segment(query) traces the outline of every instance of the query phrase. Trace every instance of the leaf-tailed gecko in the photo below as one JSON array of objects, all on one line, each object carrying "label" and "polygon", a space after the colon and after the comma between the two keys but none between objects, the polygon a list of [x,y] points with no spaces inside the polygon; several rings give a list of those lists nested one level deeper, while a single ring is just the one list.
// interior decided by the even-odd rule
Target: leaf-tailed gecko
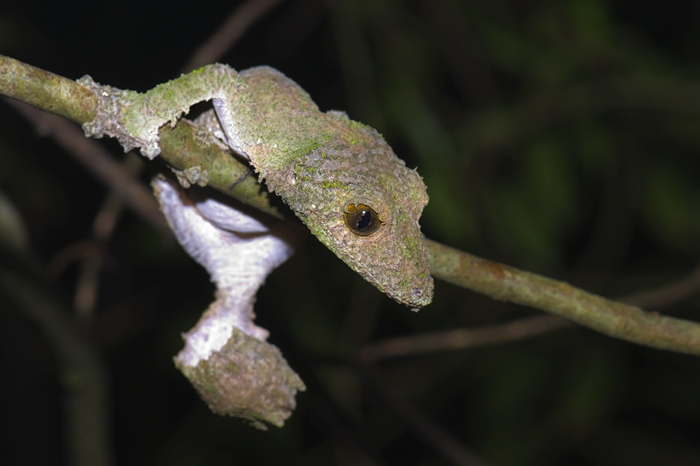
[{"label": "leaf-tailed gecko", "polygon": [[346,114],[336,111],[322,112],[302,88],[281,73],[269,67],[252,68],[239,73],[224,64],[208,65],[142,94],[98,86],[87,76],[78,82],[94,90],[112,109],[112,114],[84,126],[87,134],[93,136],[105,134],[119,138],[126,150],[137,147],[150,159],[159,154],[158,128],[168,122],[172,124],[196,102],[212,100],[223,131],[222,138],[235,153],[247,159],[270,189],[281,197],[319,240],[362,276],[392,298],[416,310],[430,303],[433,295],[433,283],[418,220],[428,200],[426,189],[417,171],[407,168],[376,130],[348,118]]},{"label": "leaf-tailed gecko", "polygon": [[[137,146],[149,159],[159,155],[158,129],[168,122],[172,124],[195,103],[212,99],[218,120],[205,113],[195,124],[206,129],[203,144],[223,142],[229,149],[248,160],[270,189],[280,196],[319,239],[358,273],[392,298],[417,310],[432,300],[433,283],[418,221],[428,197],[420,176],[399,160],[379,133],[337,111],[321,112],[303,88],[270,67],[253,68],[239,73],[224,65],[209,65],[141,94],[98,85],[88,76],[77,81],[99,96],[98,118],[83,126],[88,136],[109,135],[118,138],[127,151]],[[288,365],[277,348],[266,342],[267,331],[253,324],[255,294],[269,273],[292,254],[301,241],[300,228],[282,221],[264,221],[231,199],[217,198],[192,188],[187,195],[171,180],[161,177],[153,181],[154,191],[175,234],[187,252],[208,271],[217,288],[217,298],[185,338],[185,347],[174,360],[214,412],[247,418],[260,427],[263,420],[280,427],[294,408],[296,391],[304,389],[304,384]],[[195,169],[179,177],[181,184],[195,184]]]}]

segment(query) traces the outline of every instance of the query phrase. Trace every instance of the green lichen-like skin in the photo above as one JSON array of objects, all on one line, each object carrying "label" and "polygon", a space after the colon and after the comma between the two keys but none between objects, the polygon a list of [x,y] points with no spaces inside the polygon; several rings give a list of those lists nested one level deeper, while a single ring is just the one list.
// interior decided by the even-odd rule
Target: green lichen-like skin
[{"label": "green lichen-like skin", "polygon": [[[426,189],[417,172],[407,168],[377,131],[347,118],[338,112],[321,113],[307,94],[297,84],[268,66],[243,71],[240,75],[247,85],[251,114],[236,114],[237,125],[242,128],[239,144],[272,191],[280,195],[310,229],[324,244],[362,276],[394,299],[413,308],[423,307],[432,301],[433,284],[419,222],[420,215],[428,200]],[[343,215],[348,204],[361,204],[373,207],[383,224],[378,232],[370,236],[359,236],[351,232],[345,224]]]},{"label": "green lichen-like skin", "polygon": [[[265,181],[269,189],[279,195],[319,239],[339,257],[379,289],[399,302],[418,309],[430,303],[433,295],[433,283],[419,222],[420,215],[428,200],[426,189],[419,175],[398,159],[384,139],[374,129],[353,121],[340,112],[321,112],[305,91],[278,71],[268,67],[251,68],[239,74],[228,66],[218,64],[207,66],[141,94],[128,91],[112,95],[106,86],[97,88],[87,77],[80,84],[95,88],[95,92],[117,102],[119,116],[114,122],[107,118],[99,118],[84,127],[88,135],[108,134],[119,138],[125,144],[140,148],[143,154],[152,158],[158,154],[158,128],[167,122],[173,123],[196,102],[212,99],[228,144],[233,150],[246,157]],[[343,215],[349,204],[365,204],[378,213],[383,226],[371,236],[357,236],[346,227]]]}]

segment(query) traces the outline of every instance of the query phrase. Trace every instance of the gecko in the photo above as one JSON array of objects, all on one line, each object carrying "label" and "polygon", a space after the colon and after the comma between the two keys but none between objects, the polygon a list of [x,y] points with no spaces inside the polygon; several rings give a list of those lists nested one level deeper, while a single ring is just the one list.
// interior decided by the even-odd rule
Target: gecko
[{"label": "gecko", "polygon": [[428,201],[427,190],[418,173],[399,159],[381,135],[373,128],[352,120],[343,112],[333,111],[322,112],[307,93],[298,84],[275,69],[264,66],[247,69],[239,73],[227,65],[215,64],[206,66],[156,87],[142,94],[98,85],[87,75],[77,82],[101,96],[111,115],[83,125],[87,136],[99,137],[104,134],[118,138],[126,150],[138,147],[145,156],[152,159],[159,154],[158,129],[166,123],[172,124],[195,103],[212,100],[222,130],[220,137],[233,153],[247,160],[270,190],[281,197],[316,237],[354,270],[380,290],[398,302],[417,310],[430,303],[433,295],[433,282],[419,222],[420,216]]},{"label": "gecko", "polygon": [[[239,73],[225,65],[208,65],[142,94],[100,85],[87,76],[77,81],[98,96],[97,118],[83,125],[87,137],[116,136],[126,151],[137,147],[150,160],[159,154],[158,128],[167,123],[173,124],[197,102],[212,100],[215,115],[208,111],[193,122],[201,138],[200,143],[222,145],[249,162],[269,190],[279,195],[311,231],[340,258],[387,295],[417,311],[431,302],[434,289],[418,219],[428,200],[426,188],[417,172],[406,167],[378,132],[338,111],[321,112],[308,94],[292,80],[270,67],[256,67]],[[193,185],[206,185],[207,176],[195,166],[177,174],[177,181],[160,175],[151,182],[161,209],[182,247],[207,270],[216,287],[216,298],[192,329],[182,335],[186,345],[174,359],[177,368],[185,375],[214,412],[248,419],[255,427],[264,428],[263,421],[281,427],[294,409],[296,392],[305,390],[304,383],[288,364],[277,347],[267,342],[268,331],[254,324],[255,295],[269,273],[290,257],[303,241],[304,232],[294,224],[266,217],[233,199]]]}]

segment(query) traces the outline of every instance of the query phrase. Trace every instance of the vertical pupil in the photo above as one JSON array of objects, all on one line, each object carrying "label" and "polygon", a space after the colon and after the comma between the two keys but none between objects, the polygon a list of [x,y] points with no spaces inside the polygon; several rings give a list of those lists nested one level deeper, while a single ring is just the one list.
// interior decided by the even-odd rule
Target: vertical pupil
[{"label": "vertical pupil", "polygon": [[361,204],[348,204],[343,215],[346,227],[353,233],[360,236],[369,236],[377,232],[382,227],[383,223],[379,217],[378,213],[371,207],[360,203]]},{"label": "vertical pupil", "polygon": [[372,218],[371,212],[363,209],[360,213],[360,217],[357,223],[357,229],[361,231],[365,229],[370,225]]}]

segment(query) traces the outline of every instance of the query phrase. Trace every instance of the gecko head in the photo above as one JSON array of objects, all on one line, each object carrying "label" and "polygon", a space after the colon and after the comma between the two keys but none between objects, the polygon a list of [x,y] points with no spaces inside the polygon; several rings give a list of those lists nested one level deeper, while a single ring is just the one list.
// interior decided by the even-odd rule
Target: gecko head
[{"label": "gecko head", "polygon": [[[336,204],[340,209],[333,220],[329,214],[323,227],[331,238],[324,239],[322,234],[317,236],[352,268],[382,291],[397,301],[417,310],[430,303],[433,295],[433,284],[423,239],[418,222],[419,212],[425,204],[410,205],[409,201],[410,196],[407,192],[405,197],[392,195],[391,191],[379,190],[370,195],[366,192],[354,192],[350,189],[351,201],[346,200]],[[390,202],[397,198],[403,198],[402,202]]]},{"label": "gecko head", "polygon": [[387,144],[382,139],[366,145],[361,157],[345,148],[326,148],[315,152],[300,160],[293,168],[296,185],[286,193],[287,202],[316,236],[339,257],[364,278],[393,299],[416,310],[430,304],[433,294],[433,283],[419,220],[428,199],[426,188],[417,172],[407,168],[403,162],[395,156]]},{"label": "gecko head", "polygon": [[[428,199],[426,188],[417,172],[408,168],[394,153],[384,139],[373,129],[339,116],[331,116],[320,125],[325,131],[321,136],[313,138],[314,144],[310,150],[301,150],[272,169],[263,170],[262,174],[269,188],[280,195],[317,238],[347,264],[364,278],[393,299],[414,309],[422,308],[432,301],[433,283],[419,220]],[[320,146],[315,143],[319,140],[325,141]]]}]

